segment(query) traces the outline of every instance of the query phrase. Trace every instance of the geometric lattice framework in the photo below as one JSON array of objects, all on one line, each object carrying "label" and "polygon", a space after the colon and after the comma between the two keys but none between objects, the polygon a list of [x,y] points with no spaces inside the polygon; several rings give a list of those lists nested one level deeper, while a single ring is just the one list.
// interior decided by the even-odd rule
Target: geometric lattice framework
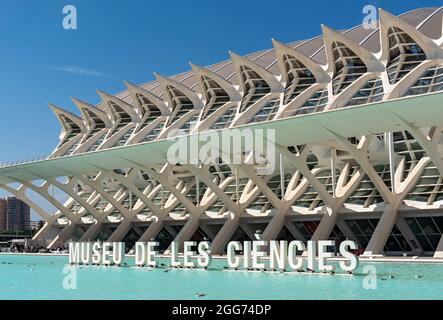
[{"label": "geometric lattice framework", "polygon": [[[382,132],[363,130],[360,135],[344,136],[334,131],[337,127],[345,128],[353,123],[330,123],[323,131],[329,133],[324,139],[311,142],[297,140],[297,127],[293,137],[285,137],[286,144],[278,141],[274,156],[280,160],[272,171],[264,171],[260,164],[248,161],[250,153],[241,151],[242,164],[230,165],[223,155],[207,164],[168,164],[161,155],[149,164],[132,157],[127,147],[146,144],[152,159],[157,154],[168,137],[241,127],[252,128],[259,123],[279,127],[282,119],[314,119],[323,115],[372,108],[391,102],[401,104],[414,99],[438,98],[443,90],[443,54],[441,32],[442,8],[413,10],[396,18],[381,10],[380,29],[369,31],[360,26],[341,33],[328,31],[322,36],[285,45],[274,42],[276,48],[242,57],[231,53],[232,61],[224,61],[207,68],[192,66],[192,71],[170,78],[157,76],[157,80],[140,86],[127,83],[128,90],[115,96],[100,91],[101,103],[95,106],[74,98],[79,116],[51,104],[62,127],[59,144],[45,162],[82,162],[83,167],[65,171],[63,176],[52,177],[48,172],[38,172],[39,162],[25,173],[14,180],[10,178],[22,168],[15,165],[0,169],[0,188],[24,200],[46,222],[35,238],[48,239],[48,248],[60,246],[70,239],[124,241],[129,248],[137,241],[147,241],[155,237],[160,243],[162,251],[167,251],[171,241],[211,239],[213,253],[223,253],[228,240],[252,240],[257,230],[262,230],[264,240],[354,239],[364,254],[416,254],[442,256],[443,215],[439,209],[443,204],[442,126],[432,125],[419,127],[397,115],[390,114],[397,124]],[[114,155],[121,164],[111,169],[102,167],[102,155]],[[47,201],[54,209],[53,213],[43,210],[35,201],[36,196]],[[55,188],[63,198],[53,196]],[[315,139],[317,128],[311,128]]]}]

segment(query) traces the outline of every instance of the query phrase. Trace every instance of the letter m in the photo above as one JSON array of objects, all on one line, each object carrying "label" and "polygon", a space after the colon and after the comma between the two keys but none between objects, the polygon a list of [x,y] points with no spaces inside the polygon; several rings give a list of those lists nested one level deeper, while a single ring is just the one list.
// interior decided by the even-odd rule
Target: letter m
[{"label": "letter m", "polygon": [[72,264],[76,264],[80,263],[80,243],[76,242],[70,242],[69,245],[69,263]]}]

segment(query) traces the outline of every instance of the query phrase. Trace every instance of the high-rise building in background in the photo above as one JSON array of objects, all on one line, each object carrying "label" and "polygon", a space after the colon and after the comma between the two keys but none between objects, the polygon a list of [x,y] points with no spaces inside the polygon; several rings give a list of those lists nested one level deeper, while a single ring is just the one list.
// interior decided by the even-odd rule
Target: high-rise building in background
[{"label": "high-rise building in background", "polygon": [[9,197],[5,199],[0,199],[0,231],[9,230],[22,230],[29,229],[30,225],[30,207],[26,203],[19,199],[15,197]]},{"label": "high-rise building in background", "polygon": [[7,218],[7,200],[5,199],[0,199],[0,231],[4,231],[6,230]]}]

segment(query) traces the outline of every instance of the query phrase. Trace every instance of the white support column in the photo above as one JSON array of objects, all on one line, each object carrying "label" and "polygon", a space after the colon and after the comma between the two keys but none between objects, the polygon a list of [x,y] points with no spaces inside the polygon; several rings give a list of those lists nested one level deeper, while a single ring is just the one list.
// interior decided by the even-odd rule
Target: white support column
[{"label": "white support column", "polygon": [[80,240],[81,241],[91,241],[95,239],[100,232],[103,226],[105,218],[104,220],[104,218],[100,220],[98,220],[96,219],[93,224],[91,224],[87,230],[82,236]]},{"label": "white support column", "polygon": [[397,197],[397,201],[387,204],[376,227],[372,236],[364,252],[363,256],[373,256],[382,255],[384,247],[394,225],[396,221],[398,212],[398,208],[401,203]]},{"label": "white support column", "polygon": [[[132,220],[134,215],[119,202],[115,197],[104,190],[103,185],[103,180],[106,176],[106,173],[104,171],[100,171],[100,173],[96,176],[94,180],[89,180],[82,176],[77,177],[77,179],[85,184],[93,188],[100,197],[100,202],[104,198],[121,214],[125,221],[129,221],[129,224]],[[100,218],[96,218],[97,222],[92,227],[90,232],[87,231],[82,237],[83,238],[94,236],[99,232],[105,220],[109,213],[105,214],[103,205],[101,205],[101,211]],[[122,237],[121,235],[123,228],[119,228],[114,238]],[[111,239],[114,234],[116,230],[111,235]]]},{"label": "white support column", "polygon": [[[319,182],[306,165],[306,159],[311,147],[307,146],[297,155],[295,155],[290,152],[284,146],[277,146],[281,156],[289,160],[289,161],[306,179],[317,191],[327,205],[334,206],[335,200],[329,194],[323,185],[319,183]],[[289,209],[291,201],[276,201],[273,205],[277,208],[277,212],[271,219],[267,227],[263,233],[263,240],[271,240],[275,239],[285,223],[286,219],[286,215]],[[298,198],[304,192],[304,188],[300,188],[297,193],[294,194],[293,198]]]},{"label": "white support column", "polygon": [[345,219],[338,219],[337,223],[336,223],[337,225],[343,233],[346,238],[350,240],[354,241],[360,246],[361,246],[360,242],[353,232],[344,220]]},{"label": "white support column", "polygon": [[[27,182],[23,182],[23,186],[34,191],[50,203],[53,209],[56,208],[60,211],[59,212],[66,216],[69,220],[74,221],[76,220],[76,218],[71,212],[71,211],[53,197],[54,196],[49,193],[49,188],[50,188],[49,184],[46,180],[45,183],[39,187],[35,186],[33,183]],[[51,185],[52,193],[53,195],[53,189],[54,185]],[[54,212],[50,215],[52,216],[56,213]]]},{"label": "white support column", "polygon": [[94,180],[90,180],[82,176],[78,176],[77,179],[87,185],[93,188],[100,196],[108,201],[123,217],[127,217],[129,214],[129,210],[123,207],[123,205],[115,199],[115,197],[104,190],[103,185],[103,180],[105,176],[104,172],[100,172],[95,178]]},{"label": "white support column", "polygon": [[280,153],[279,152],[280,168],[280,179],[281,187],[280,185],[281,193],[281,200],[284,201],[285,189],[285,174],[284,159],[282,154]]},{"label": "white support column", "polygon": [[289,220],[288,220],[283,224],[294,237],[297,240],[303,241],[305,242],[309,240],[310,239],[306,239],[302,233],[295,227],[293,221]]},{"label": "white support column", "polygon": [[291,153],[287,148],[283,146],[277,145],[278,150],[293,166],[296,169],[307,179],[312,186],[317,191],[319,195],[326,205],[331,207],[335,206],[335,201],[330,195],[323,184],[318,181],[318,180],[311,171],[308,167],[306,163],[306,159],[310,146],[306,145],[300,155],[296,155]]},{"label": "white support column", "polygon": [[211,253],[214,254],[223,254],[225,247],[227,243],[232,237],[236,230],[239,225],[240,218],[240,214],[229,213],[226,221],[212,242]]},{"label": "white support column", "polygon": [[[154,215],[156,215],[157,220],[152,222],[150,226],[146,231],[146,237],[146,241],[157,236],[152,233],[158,229],[154,228],[149,229],[152,225],[158,223],[159,220],[165,219],[168,215],[164,215],[162,209],[157,206],[153,201],[146,196],[145,192],[150,191],[149,186],[143,193],[135,186],[134,181],[134,175],[137,168],[133,168],[126,176],[121,175],[116,173],[112,171],[101,171],[107,176],[111,177],[116,180],[130,192],[130,198],[134,195],[148,208],[151,210]],[[114,231],[110,238],[116,241],[118,241],[114,239],[123,239],[124,237],[131,228],[131,224],[137,213],[137,211],[131,209],[128,214],[120,224],[118,228]],[[92,234],[96,234],[100,226],[95,226],[91,231]],[[132,199],[131,200],[131,208],[133,208]],[[160,223],[160,227],[164,224]],[[158,232],[162,231],[160,229]]]},{"label": "white support column", "polygon": [[395,197],[386,206],[363,255],[368,256],[380,255],[383,253],[383,249],[395,223],[396,223],[398,215],[398,209],[402,203],[403,200],[414,186],[426,167],[431,161],[429,157],[423,157],[409,174],[403,182],[396,181]]},{"label": "white support column", "polygon": [[147,172],[151,176],[155,178],[161,184],[162,188],[167,188],[180,202],[190,213],[196,210],[196,206],[180,191],[177,189],[169,179],[169,172],[170,168],[169,165],[164,166],[164,167],[160,173],[156,172],[151,168],[142,165],[140,168]]},{"label": "white support column", "polygon": [[181,250],[183,246],[184,241],[188,240],[198,228],[200,222],[200,218],[203,212],[201,208],[197,206],[191,201],[181,192],[175,187],[169,179],[169,167],[165,166],[161,173],[159,174],[155,172],[150,168],[142,168],[146,171],[151,175],[151,174],[175,196],[186,209],[189,214],[188,220],[183,227],[177,236],[177,237],[173,240],[179,244],[179,250]]},{"label": "white support column", "polygon": [[[285,193],[283,204],[280,210],[277,211],[272,217],[267,227],[264,231],[262,236],[264,240],[274,240],[285,224],[297,240],[298,239],[304,239],[304,238],[293,225],[292,222],[287,222],[287,213],[291,211],[291,206],[296,200],[302,196],[307,189],[309,185],[308,179],[299,179],[297,186],[292,186],[290,191],[289,189]],[[289,186],[295,182],[293,177]],[[299,175],[298,171],[294,175]]]},{"label": "white support column", "polygon": [[263,232],[262,238],[266,241],[275,240],[275,239],[281,230],[284,225],[286,221],[286,214],[288,209],[287,206],[285,206],[280,210],[273,216],[272,217],[266,228]]},{"label": "white support column", "polygon": [[120,222],[117,228],[111,235],[108,239],[107,241],[110,242],[121,242],[122,240],[130,230],[131,228],[132,221],[128,219],[124,219],[124,220]]},{"label": "white support column", "polygon": [[[371,180],[385,201],[386,206],[381,218],[368,245],[364,254],[366,256],[382,254],[384,246],[398,215],[398,208],[401,204],[403,199],[414,186],[417,180],[430,161],[430,157],[423,157],[403,182],[396,180],[394,169],[389,171],[394,174],[393,180],[393,188],[391,192],[371,164],[367,156],[367,150],[370,140],[369,136],[363,136],[358,146],[355,146],[346,139],[328,128],[324,128],[330,132],[332,137],[339,143],[351,154],[363,170]],[[388,138],[390,165],[392,169],[394,166],[394,155],[393,151],[392,137]]]},{"label": "white support column", "polygon": [[338,210],[341,206],[342,202],[331,196],[324,186],[318,180],[307,166],[306,161],[306,157],[310,147],[306,145],[301,155],[294,155],[285,148],[280,146],[279,149],[282,154],[292,161],[291,161],[296,169],[300,171],[303,175],[316,190],[325,204],[324,215],[311,240],[322,240],[327,239],[335,224],[337,217]]},{"label": "white support column", "polygon": [[363,171],[361,169],[354,174],[350,180],[346,182],[347,176],[348,178],[350,167],[349,163],[344,166],[344,167],[340,174],[340,175],[336,184],[335,197],[336,203],[335,207],[327,207],[326,212],[322,218],[320,223],[317,228],[312,237],[311,240],[327,240],[329,237],[338,220],[339,212],[347,198],[351,195],[358,186],[362,180],[364,176]]},{"label": "white support column", "polygon": [[440,155],[438,149],[438,145],[441,137],[442,127],[436,127],[435,130],[430,130],[429,137],[423,134],[420,128],[409,122],[397,115],[397,119],[398,119],[407,127],[408,131],[416,140],[431,159],[434,165],[435,165],[441,176],[443,176],[443,159]]},{"label": "white support column", "polygon": [[390,202],[393,197],[391,190],[387,187],[383,180],[375,170],[369,160],[367,154],[367,150],[370,142],[373,136],[363,136],[360,141],[360,143],[356,146],[350,143],[346,138],[341,136],[330,129],[326,129],[331,133],[332,138],[342,146],[352,156],[369,178],[377,189],[385,202]]},{"label": "white support column", "polygon": [[392,192],[395,192],[396,188],[395,187],[395,156],[393,138],[393,132],[389,132],[385,135],[387,136],[388,144],[389,164],[390,168],[390,172],[391,188]]},{"label": "white support column", "polygon": [[165,216],[167,216],[167,214],[165,214],[160,217],[153,217],[151,222],[149,226],[145,231],[138,241],[141,242],[145,242],[149,241],[157,236],[161,231],[165,225]]},{"label": "white support column", "polygon": [[195,177],[196,183],[196,206],[199,207],[200,205],[200,184],[199,177],[197,176]]},{"label": "white support column", "polygon": [[[32,239],[35,240],[52,239],[53,235],[52,237],[51,233],[56,227],[55,228],[55,223],[56,219],[53,220],[55,221],[45,222],[44,226],[36,233]],[[61,232],[61,230],[57,231],[60,232]]]},{"label": "white support column", "polygon": [[239,177],[238,166],[236,166],[235,169],[235,179],[236,185],[235,183],[236,189],[236,202],[238,203],[240,201],[239,188]]},{"label": "white support column", "polygon": [[405,238],[412,250],[412,254],[415,255],[422,255],[423,251],[423,250],[420,244],[415,235],[412,231],[403,217],[399,216],[397,218],[396,225]]},{"label": "white support column", "polygon": [[[177,235],[174,240],[178,245],[178,249],[181,253],[183,250],[184,241],[188,241],[194,234],[198,229],[200,224],[200,220],[201,214],[191,213],[187,221],[183,227]],[[169,247],[167,251],[166,253],[169,253]]]},{"label": "white support column", "polygon": [[86,212],[90,214],[96,219],[100,220],[100,219],[103,215],[99,212],[90,204],[76,193],[74,192],[74,188],[76,177],[72,177],[66,184],[60,182],[55,179],[48,179],[47,181],[62,190],[72,198],[84,208],[85,210],[82,215],[84,215]]},{"label": "white support column", "polygon": [[[199,179],[205,183],[211,191],[215,193],[218,198],[225,204],[228,209],[233,212],[237,211],[237,204],[228,196],[224,192],[221,186],[225,184],[223,180],[218,186],[213,180],[214,178],[209,172],[209,171],[203,168],[199,168],[195,166],[189,165],[184,165],[185,168],[189,170],[193,174],[199,177]],[[225,181],[232,178],[228,177]]]},{"label": "white support column", "polygon": [[53,221],[53,217],[39,206],[34,203],[27,195],[26,197],[26,187],[22,185],[18,188],[20,189],[15,189],[6,185],[0,185],[0,188],[12,194],[16,197],[20,199],[30,206],[41,218],[47,222]]},{"label": "white support column", "polygon": [[263,179],[259,177],[256,173],[254,168],[250,165],[239,165],[238,168],[242,173],[256,185],[262,194],[266,196],[266,197],[275,208],[281,208],[282,206],[282,202],[263,180]]},{"label": "white support column", "polygon": [[[435,166],[439,172],[442,177],[443,175],[443,160],[439,153],[438,146],[441,136],[442,128],[438,127],[433,130],[430,130],[428,136],[424,135],[420,128],[416,126],[412,123],[408,122],[398,115],[396,115],[396,118],[401,121],[403,125],[405,125],[408,131],[416,140],[431,159],[432,162]],[[443,234],[435,251],[434,257],[443,257]],[[420,244],[417,242],[418,246]]]},{"label": "white support column", "polygon": [[209,226],[205,224],[201,224],[200,227],[208,236],[210,239],[214,239],[216,235],[217,234],[214,234],[212,230],[208,227]]},{"label": "white support column", "polygon": [[[214,254],[222,254],[224,250],[224,247],[236,230],[238,226],[240,215],[243,210],[239,204],[226,195],[223,190],[231,180],[229,177],[223,181],[219,186],[213,180],[213,178],[209,172],[202,168],[198,168],[194,166],[186,165],[185,167],[191,172],[199,177],[217,196],[222,201],[229,211],[226,221],[218,233],[213,239],[211,246],[211,252]],[[237,179],[238,175],[233,179]]]},{"label": "white support column", "polygon": [[[55,179],[49,180],[47,182],[56,186],[70,196],[70,197],[84,208],[83,212],[76,214],[76,218],[79,219],[83,216],[88,213],[92,215],[95,220],[95,223],[91,225],[89,229],[82,236],[81,240],[90,240],[97,235],[103,224],[103,222],[106,218],[106,214],[101,213],[94,208],[88,201],[79,196],[77,192],[77,182],[75,177],[71,177],[66,184],[60,182]],[[68,227],[67,233],[70,229]]]},{"label": "white support column", "polygon": [[67,240],[71,239],[73,233],[74,233],[76,226],[76,222],[74,222],[70,221],[68,225],[62,229],[60,233],[55,237],[53,239],[49,245],[46,247],[49,249],[53,249],[62,246]]},{"label": "white support column", "polygon": [[160,189],[161,195],[161,209],[164,209],[165,205],[164,192],[164,187],[162,183],[161,185],[161,191]]},{"label": "white support column", "polygon": [[435,258],[441,258],[439,259],[443,258],[443,234],[442,237],[440,239],[435,252],[433,256]]},{"label": "white support column", "polygon": [[332,194],[335,199],[336,196],[336,150],[335,148],[331,148],[331,168],[332,186]]}]

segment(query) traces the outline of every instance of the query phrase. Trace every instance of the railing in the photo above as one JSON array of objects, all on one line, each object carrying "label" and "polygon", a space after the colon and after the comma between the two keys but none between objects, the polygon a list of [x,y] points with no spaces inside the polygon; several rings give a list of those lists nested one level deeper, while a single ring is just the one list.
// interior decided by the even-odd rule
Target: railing
[{"label": "railing", "polygon": [[45,160],[46,160],[50,157],[47,155],[43,155],[45,156],[38,156],[28,159],[24,160],[20,160],[2,163],[0,164],[0,168],[10,167],[18,165],[30,163]]}]

